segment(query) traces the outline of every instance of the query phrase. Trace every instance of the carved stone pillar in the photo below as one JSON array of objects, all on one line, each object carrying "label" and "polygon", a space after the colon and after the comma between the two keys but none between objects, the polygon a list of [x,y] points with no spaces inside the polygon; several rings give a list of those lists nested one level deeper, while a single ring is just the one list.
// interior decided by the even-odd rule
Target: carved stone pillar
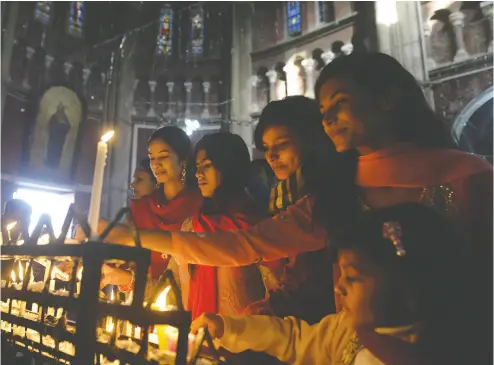
[{"label": "carved stone pillar", "polygon": [[166,84],[168,91],[167,109],[167,113],[166,113],[169,117],[173,117],[174,115],[174,111],[172,101],[173,103],[173,94],[174,82],[167,82]]},{"label": "carved stone pillar", "polygon": [[45,55],[45,79],[48,84],[50,80],[50,69],[52,64],[55,58],[49,55]]},{"label": "carved stone pillar", "polygon": [[352,43],[348,43],[344,45],[343,45],[341,49],[344,55],[348,55],[352,53],[354,48],[353,44]]},{"label": "carved stone pillar", "polygon": [[251,100],[250,113],[255,113],[259,112],[259,107],[257,103],[257,87],[259,80],[258,76],[256,75],[252,75],[249,79],[249,83],[248,87],[250,88],[251,98],[250,97]]},{"label": "carved stone pillar", "polygon": [[449,14],[449,18],[454,28],[457,50],[456,54],[453,61],[461,61],[465,59],[469,56],[465,48],[465,45],[463,36],[464,18],[464,14],[460,11]]},{"label": "carved stone pillar", "polygon": [[302,62],[302,66],[304,67],[306,78],[306,87],[305,96],[309,98],[315,98],[314,89],[315,84],[314,81],[314,73],[316,65],[316,61],[314,59],[310,58],[308,59],[304,59]]},{"label": "carved stone pillar", "polygon": [[155,117],[157,116],[155,110],[155,92],[157,84],[157,82],[153,80],[147,81],[150,88],[150,107],[147,114],[147,117]]},{"label": "carved stone pillar", "polygon": [[489,34],[491,35],[491,39],[488,47],[488,51],[491,52],[493,51],[493,44],[492,35],[494,31],[493,22],[493,2],[491,1],[485,1],[480,3],[480,6],[484,15],[488,20],[490,25],[490,29]]},{"label": "carved stone pillar", "polygon": [[88,79],[91,73],[91,69],[87,68],[83,68],[82,73],[83,71],[83,85],[84,93],[87,94],[88,92],[87,87]]},{"label": "carved stone pillar", "polygon": [[270,95],[270,101],[277,100],[276,89],[276,85],[278,74],[275,70],[271,70],[267,72],[266,75],[268,78],[270,85],[270,92],[269,97]]},{"label": "carved stone pillar", "polygon": [[321,57],[326,65],[330,63],[335,57],[335,54],[331,51],[325,51],[321,56]]},{"label": "carved stone pillar", "polygon": [[204,94],[204,105],[203,110],[201,116],[201,118],[206,119],[208,119],[210,115],[209,109],[209,105],[210,97],[209,99],[210,86],[211,86],[210,82],[204,82],[202,83]]},{"label": "carved stone pillar", "polygon": [[187,82],[184,83],[184,84],[186,91],[186,106],[185,115],[186,117],[190,117],[191,112],[192,92],[193,83],[189,81]]},{"label": "carved stone pillar", "polygon": [[67,80],[69,80],[70,72],[72,70],[73,66],[71,63],[67,62],[65,62],[63,66],[64,66],[64,71],[66,75]]},{"label": "carved stone pillar", "polygon": [[29,69],[31,65],[31,61],[33,56],[35,52],[35,49],[31,47],[27,47],[26,49],[26,53],[27,63],[25,75],[23,82],[23,87],[26,89],[30,89],[31,87],[29,83]]},{"label": "carved stone pillar", "polygon": [[286,74],[286,82],[287,96],[298,95],[304,94],[303,93],[300,76],[300,68],[296,65],[292,63],[288,63],[283,69]]},{"label": "carved stone pillar", "polygon": [[[135,94],[137,86],[139,82],[138,78],[137,80],[136,78],[133,83],[133,105],[131,110],[131,114],[134,115],[138,114],[137,113],[137,111],[135,107]],[[103,72],[102,75],[104,81],[105,76]]]},{"label": "carved stone pillar", "polygon": [[432,49],[431,42],[430,38],[432,29],[429,22],[427,21],[426,20],[423,24],[424,39],[426,51],[426,58],[427,66],[428,70],[434,69],[436,66],[436,64],[432,56]]}]

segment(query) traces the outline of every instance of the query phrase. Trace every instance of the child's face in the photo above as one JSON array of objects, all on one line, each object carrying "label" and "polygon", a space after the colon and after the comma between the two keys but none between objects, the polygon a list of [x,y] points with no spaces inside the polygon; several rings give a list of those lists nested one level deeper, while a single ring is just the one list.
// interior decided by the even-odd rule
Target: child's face
[{"label": "child's face", "polygon": [[351,317],[355,326],[375,326],[378,322],[378,300],[380,296],[380,281],[374,267],[360,256],[357,252],[349,250],[342,250],[338,256],[338,261],[341,271],[341,276],[337,284],[336,289],[337,293],[340,294],[343,307]]}]

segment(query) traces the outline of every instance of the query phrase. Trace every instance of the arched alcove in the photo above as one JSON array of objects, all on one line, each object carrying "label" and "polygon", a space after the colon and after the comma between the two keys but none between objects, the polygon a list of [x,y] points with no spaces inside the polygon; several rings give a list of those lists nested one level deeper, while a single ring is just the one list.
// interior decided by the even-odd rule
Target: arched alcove
[{"label": "arched alcove", "polygon": [[469,103],[456,118],[452,127],[452,133],[454,137],[459,143],[461,148],[470,152],[486,155],[492,155],[493,144],[493,87],[491,86]]}]

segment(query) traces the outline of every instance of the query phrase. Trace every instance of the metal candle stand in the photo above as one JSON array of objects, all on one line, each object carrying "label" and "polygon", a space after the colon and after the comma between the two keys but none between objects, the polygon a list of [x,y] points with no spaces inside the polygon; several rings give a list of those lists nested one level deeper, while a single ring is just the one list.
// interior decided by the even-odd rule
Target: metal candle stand
[{"label": "metal candle stand", "polygon": [[[28,267],[23,278],[22,289],[7,285],[1,291],[1,302],[9,301],[7,312],[2,310],[2,324],[10,323],[9,330],[2,328],[2,352],[18,352],[34,359],[40,359],[44,363],[48,360],[56,364],[67,363],[77,365],[100,364],[100,354],[105,356],[109,361],[119,360],[121,364],[158,364],[157,360],[148,360],[149,336],[149,326],[160,325],[169,325],[178,328],[178,339],[175,360],[176,365],[193,364],[200,357],[212,364],[219,364],[219,357],[206,330],[201,338],[195,353],[187,360],[188,348],[188,338],[191,321],[191,313],[183,310],[176,282],[170,272],[163,273],[159,281],[161,285],[169,282],[177,300],[179,310],[158,312],[150,310],[150,305],[164,288],[158,284],[151,295],[147,306],[143,306],[151,252],[141,247],[138,233],[134,230],[136,247],[126,247],[118,245],[103,243],[104,239],[122,217],[127,214],[132,222],[129,208],[123,208],[114,220],[97,239],[79,244],[64,244],[71,223],[75,219],[88,237],[90,237],[90,229],[84,216],[72,205],[69,210],[59,237],[54,236],[49,217],[42,217],[30,237],[24,237],[24,243],[20,246],[11,241],[2,246],[2,259],[14,260],[14,265],[20,260],[28,261]],[[135,278],[133,298],[131,305],[123,305],[101,302],[99,297],[102,266],[106,260],[115,259],[135,264]],[[58,296],[49,292],[49,282],[58,259],[69,257],[74,261],[71,282],[67,296]],[[142,338],[139,351],[135,353],[115,347],[118,321],[129,321],[142,329]],[[40,293],[28,290],[34,259],[49,259],[48,276],[45,272],[44,288]],[[12,313],[13,300],[38,303],[41,312],[35,321],[24,317],[20,311],[18,317]],[[97,336],[98,321],[106,316],[115,318],[115,328],[108,344],[99,342]],[[62,318],[54,322],[47,314],[48,307],[63,308]],[[75,354],[71,355],[61,350],[60,345],[64,340],[75,345]],[[76,271],[82,259],[83,267],[80,292],[76,297],[77,283]],[[68,311],[76,316],[75,333],[69,330],[67,315]],[[44,230],[50,237],[50,242],[46,245],[38,245],[38,240]],[[27,338],[28,329],[39,332],[39,343]],[[204,341],[208,342],[209,352],[208,356],[198,355]],[[43,338],[47,335],[54,339],[54,348],[44,344]],[[14,335],[14,325],[24,327],[24,336]],[[7,237],[4,226],[2,228],[3,237]]]}]

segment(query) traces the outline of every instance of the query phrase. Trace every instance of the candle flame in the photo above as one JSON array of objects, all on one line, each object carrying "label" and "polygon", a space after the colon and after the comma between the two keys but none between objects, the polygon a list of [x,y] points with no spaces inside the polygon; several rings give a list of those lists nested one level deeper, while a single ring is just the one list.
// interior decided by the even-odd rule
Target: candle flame
[{"label": "candle flame", "polygon": [[165,311],[167,306],[167,295],[171,288],[171,286],[168,286],[168,287],[164,289],[156,300],[155,304],[158,308],[159,311]]},{"label": "candle flame", "polygon": [[19,260],[19,278],[20,282],[23,282],[24,276],[23,278],[24,273],[22,264]]},{"label": "candle flame", "polygon": [[101,141],[106,143],[107,142],[113,137],[114,133],[114,131],[112,130],[106,133],[101,137]]},{"label": "candle flame", "polygon": [[115,299],[115,293],[113,289],[111,292],[110,300],[113,302]]},{"label": "candle flame", "polygon": [[16,226],[17,222],[13,222],[9,224],[8,224],[6,228],[7,228],[8,232],[9,231]]},{"label": "candle flame", "polygon": [[80,282],[82,279],[82,274],[83,268],[82,265],[78,271],[77,276],[77,278]]},{"label": "candle flame", "polygon": [[11,273],[11,277],[12,283],[16,283],[16,276],[14,271],[12,269]]},{"label": "candle flame", "polygon": [[112,333],[113,331],[114,326],[113,319],[112,317],[108,317],[107,319],[106,328],[107,332]]}]

